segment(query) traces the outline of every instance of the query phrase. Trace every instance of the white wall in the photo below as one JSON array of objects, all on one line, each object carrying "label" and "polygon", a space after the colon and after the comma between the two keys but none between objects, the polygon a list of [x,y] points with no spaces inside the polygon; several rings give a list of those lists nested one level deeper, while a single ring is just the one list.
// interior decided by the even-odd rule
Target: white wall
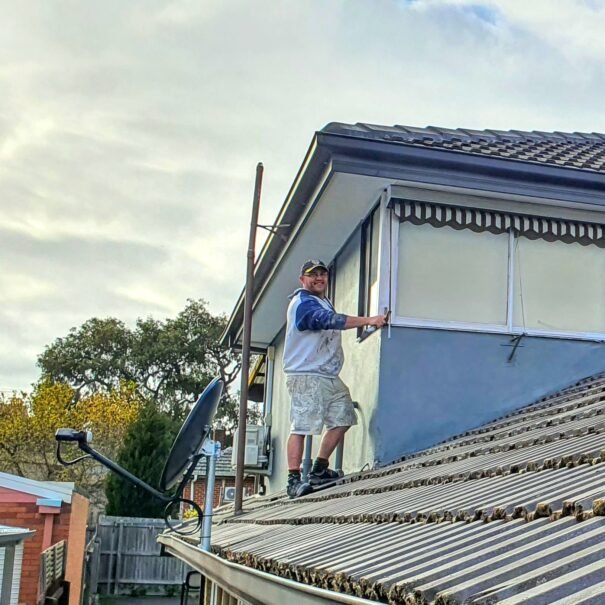
[{"label": "white wall", "polygon": [[[17,605],[19,601],[19,592],[23,558],[23,542],[21,541],[16,545],[15,549],[14,564],[12,574],[12,584],[10,605]],[[0,593],[2,588],[1,584],[4,570],[5,552],[5,547],[0,547]]]}]

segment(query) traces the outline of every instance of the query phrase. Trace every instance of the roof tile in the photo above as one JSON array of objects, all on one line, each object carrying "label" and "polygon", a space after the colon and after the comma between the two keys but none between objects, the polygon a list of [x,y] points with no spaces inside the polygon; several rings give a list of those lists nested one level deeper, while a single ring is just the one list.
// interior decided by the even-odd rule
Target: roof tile
[{"label": "roof tile", "polygon": [[[360,123],[353,125],[333,123],[324,127],[323,132],[388,141],[394,143],[422,147],[440,148],[450,151],[537,163],[600,172],[605,172],[602,159],[605,152],[605,135],[597,133],[576,133],[513,130],[509,131],[497,130],[454,129],[430,126],[425,128],[400,125],[388,126]],[[560,160],[563,153],[566,161]]]}]

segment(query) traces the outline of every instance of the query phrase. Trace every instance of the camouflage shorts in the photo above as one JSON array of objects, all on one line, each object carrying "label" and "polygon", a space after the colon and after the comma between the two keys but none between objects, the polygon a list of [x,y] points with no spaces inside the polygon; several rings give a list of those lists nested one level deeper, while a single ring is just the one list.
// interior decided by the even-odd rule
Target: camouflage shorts
[{"label": "camouflage shorts", "polygon": [[329,429],[341,426],[351,426],[357,424],[357,420],[353,404],[348,388],[339,377],[331,378],[313,375],[288,375],[286,381],[287,388],[291,398],[290,416],[292,433],[301,434],[320,435],[324,426]]}]

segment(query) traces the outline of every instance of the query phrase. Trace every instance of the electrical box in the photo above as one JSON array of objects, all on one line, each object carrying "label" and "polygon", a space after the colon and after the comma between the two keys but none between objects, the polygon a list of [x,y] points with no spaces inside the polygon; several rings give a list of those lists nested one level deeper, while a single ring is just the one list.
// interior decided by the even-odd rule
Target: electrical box
[{"label": "electrical box", "polygon": [[[266,428],[261,425],[246,425],[246,432],[244,462],[244,466],[248,468],[268,468],[269,459],[266,453]],[[239,440],[239,431],[237,428],[234,435],[234,440],[231,463],[234,468],[237,464],[237,455]]]}]

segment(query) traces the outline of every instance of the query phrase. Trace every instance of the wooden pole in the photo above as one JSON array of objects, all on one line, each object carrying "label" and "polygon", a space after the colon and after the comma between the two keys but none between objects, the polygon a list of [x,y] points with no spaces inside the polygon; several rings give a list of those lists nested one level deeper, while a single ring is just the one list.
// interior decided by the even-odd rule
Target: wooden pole
[{"label": "wooden pole", "polygon": [[255,246],[263,171],[263,163],[258,163],[256,170],[256,177],[252,212],[250,225],[249,244],[247,254],[247,270],[244,303],[243,333],[241,375],[240,401],[238,429],[237,454],[234,511],[236,515],[242,512],[246,436],[249,366],[251,331],[251,324],[253,295]]}]

